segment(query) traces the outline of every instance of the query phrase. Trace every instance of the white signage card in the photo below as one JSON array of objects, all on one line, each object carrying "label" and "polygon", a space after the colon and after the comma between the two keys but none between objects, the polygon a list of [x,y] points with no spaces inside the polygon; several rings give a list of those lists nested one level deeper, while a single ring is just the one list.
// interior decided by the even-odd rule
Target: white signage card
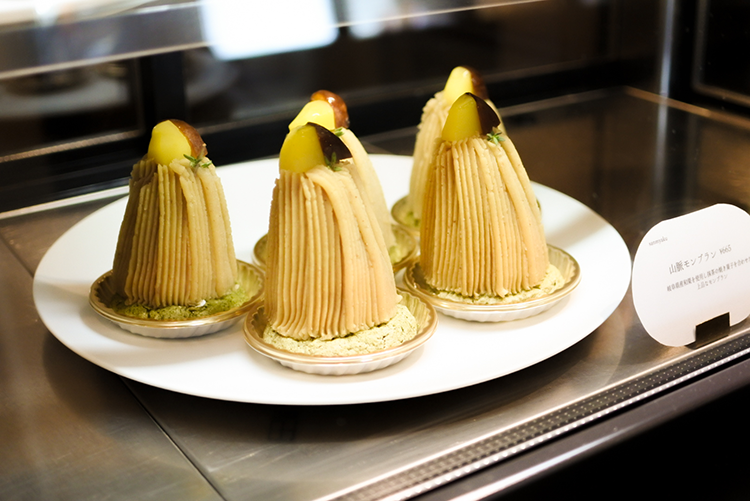
[{"label": "white signage card", "polygon": [[658,223],[644,237],[635,255],[632,277],[632,293],[636,311],[646,331],[661,344],[680,347],[696,341],[696,326],[728,312],[730,325],[735,325],[750,315],[750,215],[736,206],[719,204],[685,215]]}]

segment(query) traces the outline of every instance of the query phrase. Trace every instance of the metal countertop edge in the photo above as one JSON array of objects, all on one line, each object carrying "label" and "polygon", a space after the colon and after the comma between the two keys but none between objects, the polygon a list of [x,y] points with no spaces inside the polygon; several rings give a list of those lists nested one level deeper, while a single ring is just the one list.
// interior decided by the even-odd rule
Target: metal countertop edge
[{"label": "metal countertop edge", "polygon": [[[481,438],[374,480],[322,498],[319,501],[363,501],[367,500],[400,501],[424,494],[486,468],[500,463],[597,421],[611,414],[639,404],[639,409],[668,391],[727,365],[750,354],[750,332],[746,331],[720,340],[670,364],[655,368],[647,373],[603,389],[595,394],[515,426]],[[590,437],[581,444],[545,460],[546,465],[534,465],[531,471],[522,471],[484,487],[479,497],[461,497],[461,501],[480,499],[491,492],[497,492],[539,473],[569,463],[624,438],[621,431],[595,437]],[[643,423],[628,431],[627,437],[665,421],[677,412],[674,408],[662,421],[656,421],[649,413]],[[704,403],[721,396],[713,393]]]},{"label": "metal countertop edge", "polygon": [[747,385],[750,380],[750,360],[744,360],[693,382],[688,386],[681,387],[619,414],[594,424],[578,432],[561,438],[552,444],[532,450],[521,456],[476,474],[472,477],[419,497],[419,501],[480,501],[497,494],[519,488],[581,461],[682,415],[721,398]]}]

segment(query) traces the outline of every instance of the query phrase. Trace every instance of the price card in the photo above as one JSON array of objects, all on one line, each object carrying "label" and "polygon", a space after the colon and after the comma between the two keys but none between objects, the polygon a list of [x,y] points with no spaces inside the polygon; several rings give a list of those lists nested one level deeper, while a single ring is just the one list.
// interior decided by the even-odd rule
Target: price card
[{"label": "price card", "polygon": [[750,215],[736,206],[719,204],[682,216],[660,222],[645,235],[637,251],[633,264],[632,291],[635,309],[646,331],[661,344],[680,347],[696,341],[696,326],[728,312],[730,326],[738,323],[750,315]]}]

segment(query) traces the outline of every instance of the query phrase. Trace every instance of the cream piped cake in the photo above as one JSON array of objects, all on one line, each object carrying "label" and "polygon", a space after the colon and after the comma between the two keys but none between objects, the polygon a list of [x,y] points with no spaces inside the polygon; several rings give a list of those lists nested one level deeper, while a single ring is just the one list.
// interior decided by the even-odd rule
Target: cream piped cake
[{"label": "cream piped cake", "polygon": [[[489,100],[487,90],[482,78],[472,67],[458,66],[452,70],[444,88],[428,100],[423,110],[416,137],[413,158],[413,166],[410,179],[409,190],[404,210],[410,222],[410,226],[418,227],[422,218],[424,196],[430,164],[435,155],[440,142],[442,131],[450,109],[455,100],[465,93],[469,92],[485,100],[492,109],[497,111],[493,103]],[[497,127],[505,134],[504,126],[501,121]]]},{"label": "cream piped cake", "polygon": [[[350,168],[353,155],[344,142],[327,128],[316,123],[309,122],[291,129],[284,142],[279,157],[279,175],[274,189],[269,223],[267,268],[264,307],[269,326],[263,339],[272,344],[276,337],[284,350],[308,352],[312,344],[307,341],[326,341],[349,340],[356,345],[361,339],[357,334],[380,326],[390,326],[395,344],[403,343],[403,331],[408,330],[408,339],[417,335],[416,321],[406,307],[401,304],[385,242],[375,212],[361,193]],[[325,353],[330,344],[322,343],[326,348],[314,349],[315,354]],[[383,350],[383,343],[370,346],[370,351]],[[348,348],[342,347],[337,353],[348,353]],[[360,346],[357,351],[368,349]]]},{"label": "cream piped cake", "polygon": [[180,320],[208,315],[235,307],[249,298],[238,284],[238,269],[226,201],[221,183],[201,137],[193,127],[179,120],[167,120],[154,126],[147,154],[133,166],[129,187],[129,196],[117,243],[112,274],[117,303],[111,306],[119,313],[130,316],[163,320]]},{"label": "cream piped cake", "polygon": [[320,90],[312,94],[311,99],[289,125],[290,130],[309,122],[318,124],[328,129],[341,139],[351,154],[352,161],[341,165],[349,171],[367,205],[373,210],[384,237],[387,248],[391,254],[397,253],[396,238],[393,231],[391,218],[379,178],[368,154],[358,138],[349,128],[350,123],[347,107],[343,99],[335,93],[325,90]]},{"label": "cream piped cake", "polygon": [[550,293],[565,284],[560,272],[550,264],[540,209],[529,178],[513,143],[500,126],[500,117],[483,99],[467,92],[454,102],[446,119],[438,146],[432,158],[426,183],[422,223],[420,228],[421,244],[420,265],[427,283],[445,297],[479,303],[514,302]]}]

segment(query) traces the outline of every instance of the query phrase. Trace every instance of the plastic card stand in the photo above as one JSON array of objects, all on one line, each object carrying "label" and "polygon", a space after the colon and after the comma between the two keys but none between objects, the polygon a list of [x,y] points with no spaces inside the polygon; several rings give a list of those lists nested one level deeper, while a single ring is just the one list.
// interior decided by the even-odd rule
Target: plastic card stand
[{"label": "plastic card stand", "polygon": [[658,223],[644,237],[636,253],[632,276],[632,293],[636,312],[649,335],[662,344],[669,346],[683,346],[696,342],[696,326],[704,326],[716,319],[726,326],[726,315],[729,325],[735,325],[750,316],[750,215],[740,208],[725,204],[719,204],[692,213]]}]

